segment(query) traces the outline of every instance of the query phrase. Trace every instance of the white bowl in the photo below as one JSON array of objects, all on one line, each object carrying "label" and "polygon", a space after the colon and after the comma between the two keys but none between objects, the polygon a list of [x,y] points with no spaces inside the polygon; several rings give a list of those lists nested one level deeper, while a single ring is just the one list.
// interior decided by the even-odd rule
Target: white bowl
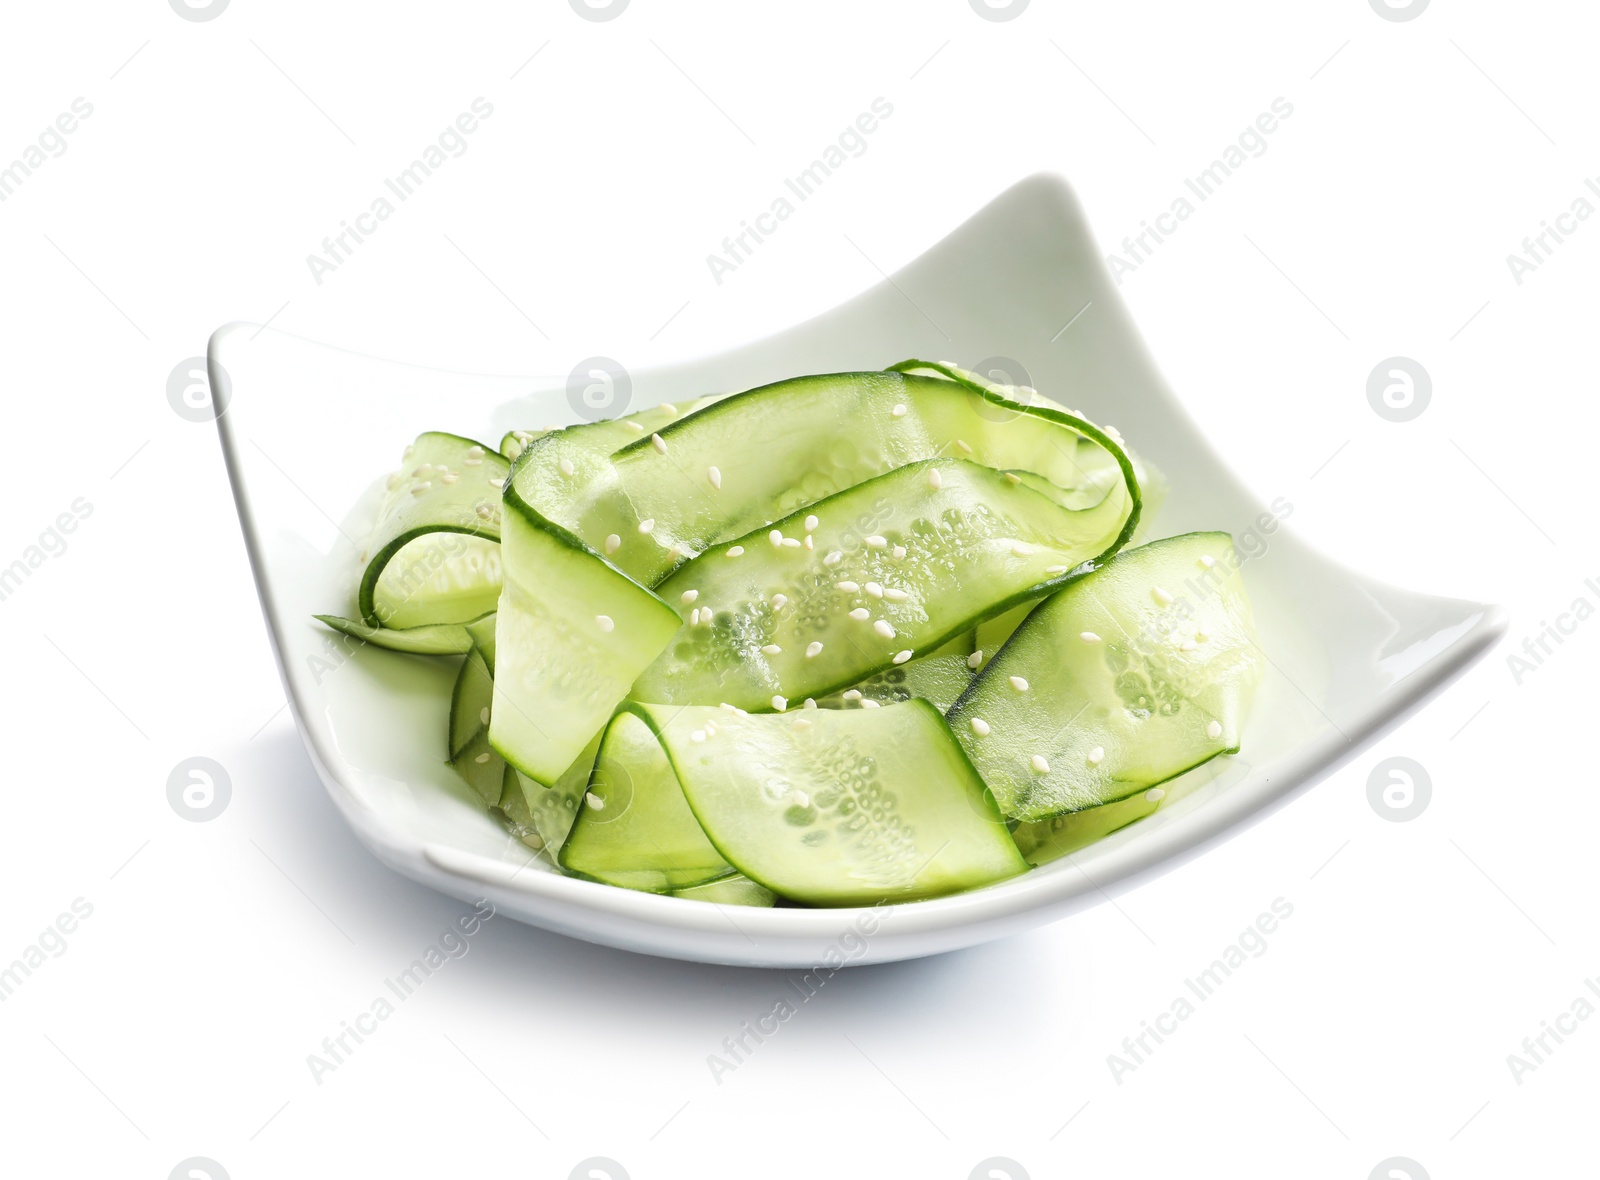
[{"label": "white bowl", "polygon": [[[209,344],[212,388],[229,390],[218,424],[243,530],[294,717],[317,770],[344,816],[376,856],[400,872],[464,900],[490,899],[501,913],[590,942],[690,960],[762,967],[889,961],[962,948],[1058,919],[1179,864],[1317,781],[1467,667],[1505,631],[1499,608],[1394,589],[1327,561],[1279,525],[1268,536],[1257,522],[1267,510],[1228,472],[1155,371],[1101,262],[1076,200],[1060,178],[1038,175],[1015,186],[891,279],[823,316],[762,341],[690,364],[632,373],[634,408],[806,373],[878,368],[912,356],[969,364],[1001,355],[1021,362],[1037,388],[1125,431],[1132,445],[1167,476],[1171,491],[1145,539],[1196,529],[1257,530],[1265,549],[1243,566],[1269,668],[1243,734],[1243,753],[1193,772],[1169,806],[1073,856],[992,887],[949,898],[890,906],[863,923],[864,910],[743,909],[629,891],[560,876],[505,833],[444,763],[445,715],[454,662],[354,649],[311,620],[312,613],[349,613],[375,477],[388,470],[407,441],[426,428],[454,431],[495,443],[505,429],[576,421],[564,389],[547,380],[440,372],[364,357],[246,324],[222,327]],[[1076,332],[1068,347],[1048,343],[1088,303],[1094,330]]]}]

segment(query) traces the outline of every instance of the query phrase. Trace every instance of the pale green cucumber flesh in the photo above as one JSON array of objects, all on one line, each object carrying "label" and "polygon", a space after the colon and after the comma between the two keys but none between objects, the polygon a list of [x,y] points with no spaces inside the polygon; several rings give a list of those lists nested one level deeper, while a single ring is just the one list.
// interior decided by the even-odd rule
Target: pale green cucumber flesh
[{"label": "pale green cucumber flesh", "polygon": [[474,642],[467,628],[471,624],[452,623],[437,623],[402,629],[369,626],[366,622],[329,615],[315,615],[316,619],[333,629],[360,641],[383,649],[412,654],[441,655],[466,653]]},{"label": "pale green cucumber flesh", "polygon": [[629,706],[649,723],[667,751],[694,814],[721,855],[747,877],[783,897],[811,905],[844,906],[940,896],[989,884],[1027,868],[990,797],[937,711],[921,700],[876,710],[804,710],[801,715],[745,714],[717,707]]},{"label": "pale green cucumber flesh", "polygon": [[675,611],[570,537],[513,509],[506,514],[504,540],[506,578],[497,613],[495,682],[490,739],[496,750],[514,767],[537,782],[551,786],[598,735],[635,680],[666,645],[680,624]]},{"label": "pale green cucumber flesh", "polygon": [[563,869],[606,883],[653,892],[675,890],[725,876],[733,870],[707,839],[685,798],[671,763],[652,730],[634,713],[620,712],[608,726],[577,818],[559,856]]},{"label": "pale green cucumber flesh", "polygon": [[725,905],[737,905],[768,908],[773,906],[777,900],[776,894],[741,874],[732,873],[719,879],[672,891],[672,896],[682,898]]},{"label": "pale green cucumber flesh", "polygon": [[[1115,536],[1095,514],[1068,511],[990,468],[959,459],[937,459],[908,464],[773,523],[772,527],[714,547],[677,570],[656,591],[691,619],[696,608],[682,601],[692,591],[702,622],[684,627],[634,687],[633,699],[659,703],[730,703],[748,709],[770,709],[772,698],[819,698],[941,645],[1016,602],[1040,596],[1067,579],[1076,567],[1102,553]],[[792,541],[811,535],[814,548],[773,542],[775,536]],[[813,515],[818,523],[808,533],[804,523]]]},{"label": "pale green cucumber flesh", "polygon": [[371,554],[357,593],[360,617],[369,625],[401,629],[436,623],[465,623],[492,609],[499,584],[499,555],[494,542],[499,539],[502,487],[510,468],[503,456],[475,441],[438,431],[419,435],[388,482],[368,546]]},{"label": "pale green cucumber flesh", "polygon": [[1239,727],[1262,664],[1232,541],[1226,533],[1193,533],[1125,551],[1095,571],[1075,580],[1034,610],[948,715],[951,727],[1008,816],[1029,822],[1126,798],[1239,746]]}]

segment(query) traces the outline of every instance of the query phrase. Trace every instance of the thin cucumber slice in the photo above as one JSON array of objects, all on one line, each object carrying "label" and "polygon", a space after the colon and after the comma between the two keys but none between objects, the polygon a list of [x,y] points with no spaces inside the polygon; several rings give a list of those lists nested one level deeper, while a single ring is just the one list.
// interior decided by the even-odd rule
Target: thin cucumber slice
[{"label": "thin cucumber slice", "polygon": [[[1127,540],[1138,517],[1139,494],[1133,465],[1117,443],[1085,420],[1046,406],[1017,406],[977,386],[937,377],[878,372],[834,374],[796,378],[723,399],[609,453],[595,445],[591,426],[556,432],[526,449],[513,470],[511,493],[551,522],[581,537],[591,548],[609,552],[614,564],[645,584],[654,584],[685,559],[908,463],[951,454],[997,469],[1035,472],[1061,505],[1098,518],[1090,529],[1105,540],[1092,556],[1107,556]],[[1109,487],[1097,473],[1109,463],[1122,477]],[[1091,464],[1089,451],[1106,457]]]},{"label": "thin cucumber slice", "polygon": [[821,708],[869,707],[867,701],[879,707],[915,698],[926,700],[942,713],[949,709],[976,677],[973,661],[975,632],[966,632],[928,655],[883,670],[854,686],[852,692],[831,694],[815,702]]},{"label": "thin cucumber slice", "polygon": [[528,445],[551,432],[549,429],[533,430],[513,429],[502,436],[498,449],[499,453],[509,462],[514,462]]},{"label": "thin cucumber slice", "polygon": [[1012,834],[1022,855],[1035,867],[1080,850],[1124,827],[1146,817],[1160,808],[1164,793],[1162,788],[1155,787],[1114,802],[1021,825]]},{"label": "thin cucumber slice", "polygon": [[441,655],[465,653],[474,643],[466,625],[455,623],[438,623],[402,629],[370,626],[363,622],[330,615],[314,615],[316,619],[333,629],[365,643],[389,650],[414,654]]},{"label": "thin cucumber slice", "polygon": [[1007,878],[1027,869],[991,798],[937,711],[922,700],[875,710],[804,710],[803,715],[747,714],[716,707],[629,706],[654,729],[670,757],[691,808],[717,850],[744,875],[784,898],[818,906],[843,906],[941,896]]},{"label": "thin cucumber slice", "polygon": [[499,809],[511,834],[526,846],[537,852],[544,850],[544,842],[534,825],[534,818],[524,795],[519,777],[513,769],[506,765]]},{"label": "thin cucumber slice", "polygon": [[765,908],[774,906],[778,895],[740,874],[733,873],[719,879],[673,891],[671,896],[725,905],[739,905]]},{"label": "thin cucumber slice", "polygon": [[465,625],[465,629],[473,645],[482,656],[492,677],[495,665],[497,622],[496,615],[491,613]]},{"label": "thin cucumber slice", "polygon": [[708,841],[687,803],[671,764],[653,732],[639,717],[627,712],[618,714],[607,727],[581,809],[560,854],[561,868],[613,885],[654,892],[675,890],[728,875],[733,869]]},{"label": "thin cucumber slice", "polygon": [[618,702],[680,627],[677,612],[568,534],[533,522],[515,505],[506,515],[504,538],[506,579],[498,606],[496,648],[506,656],[503,664],[497,657],[490,741],[503,758],[535,782],[551,786],[600,733]]},{"label": "thin cucumber slice", "polygon": [[492,673],[481,652],[475,648],[468,652],[459,672],[452,695],[449,722],[449,741],[450,763],[460,776],[479,793],[488,807],[498,805],[502,795],[505,763],[493,750],[488,741],[490,713],[493,691]]},{"label": "thin cucumber slice", "polygon": [[1036,608],[948,715],[952,728],[1008,816],[1030,822],[1123,799],[1239,746],[1240,722],[1262,668],[1232,539],[1225,533],[1191,533],[1129,550],[1072,583]]},{"label": "thin cucumber slice", "polygon": [[493,609],[499,583],[498,555],[493,542],[499,539],[501,489],[510,469],[504,457],[474,440],[439,432],[422,433],[407,450],[400,469],[391,475],[370,543],[371,556],[357,592],[360,617],[369,625],[401,629],[429,624],[467,622]]},{"label": "thin cucumber slice", "polygon": [[[763,530],[713,548],[681,568],[657,587],[660,595],[694,617],[685,595],[699,605],[700,626],[687,626],[633,687],[634,699],[662,703],[728,702],[745,709],[772,709],[774,699],[819,698],[936,648],[1019,600],[1035,598],[1064,581],[1073,569],[1100,554],[1111,539],[1093,512],[1071,512],[993,469],[963,460],[946,458],[912,463],[807,507]],[[813,549],[797,542],[803,535],[813,539]]]},{"label": "thin cucumber slice", "polygon": [[524,842],[543,849],[556,861],[570,832],[589,781],[602,737],[598,732],[572,764],[548,788],[512,768],[521,799],[520,813],[537,836],[537,843],[525,837]]}]

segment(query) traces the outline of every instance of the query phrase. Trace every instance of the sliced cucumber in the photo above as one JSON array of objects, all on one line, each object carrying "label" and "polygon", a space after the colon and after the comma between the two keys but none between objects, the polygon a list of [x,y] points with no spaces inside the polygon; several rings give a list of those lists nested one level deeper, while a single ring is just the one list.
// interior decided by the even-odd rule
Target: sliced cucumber
[{"label": "sliced cucumber", "polygon": [[519,813],[537,836],[537,846],[543,848],[553,860],[557,858],[570,832],[589,781],[602,736],[598,733],[572,763],[549,788],[511,768],[521,797]]},{"label": "sliced cucumber", "polygon": [[365,622],[329,615],[315,615],[316,619],[333,629],[365,643],[389,650],[414,654],[440,655],[464,653],[471,648],[473,641],[466,625],[458,623],[437,623],[402,629],[369,626]]},{"label": "sliced cucumber", "polygon": [[938,647],[1016,601],[1036,597],[1066,580],[1071,570],[1099,554],[1110,540],[1093,513],[1071,512],[988,467],[955,458],[914,462],[807,507],[766,529],[713,548],[676,571],[656,589],[668,601],[697,604],[701,625],[686,627],[634,686],[634,699],[670,703],[728,702],[747,709],[775,708],[774,699],[819,698]]},{"label": "sliced cucumber", "polygon": [[[512,471],[512,494],[598,551],[616,536],[615,565],[649,585],[695,554],[904,465],[949,454],[994,468],[1035,472],[1060,505],[1096,517],[1079,528],[1104,538],[1093,556],[1111,553],[1125,541],[1137,520],[1139,496],[1134,468],[1120,445],[1083,419],[1046,406],[1017,406],[984,389],[941,378],[880,371],[800,377],[725,398],[609,453],[588,426],[557,432],[528,447]],[[1099,473],[1109,464],[1122,476],[1109,486]],[[1106,456],[1091,463],[1089,451]]]},{"label": "sliced cucumber", "polygon": [[1237,752],[1241,718],[1260,675],[1260,657],[1231,539],[1226,533],[1192,533],[1131,549],[1065,587],[1034,610],[949,714],[951,726],[1008,817],[1034,821],[1123,799],[1223,753]]},{"label": "sliced cucumber", "polygon": [[733,873],[719,879],[673,891],[671,896],[725,905],[739,905],[757,907],[772,907],[777,899],[777,895],[741,874]]},{"label": "sliced cucumber", "polygon": [[439,432],[421,434],[407,450],[400,469],[391,474],[370,543],[371,556],[358,590],[359,614],[368,625],[402,629],[438,623],[464,623],[493,610],[500,582],[498,545],[501,511],[501,490],[510,468],[504,457],[474,440]]},{"label": "sliced cucumber", "polygon": [[785,898],[813,905],[836,906],[939,896],[1005,879],[1026,868],[991,798],[937,711],[924,701],[916,700],[876,710],[805,710],[798,716],[748,714],[716,707],[629,706],[650,724],[666,749],[694,814],[720,854],[746,876]]},{"label": "sliced cucumber", "polygon": [[599,733],[638,676],[667,644],[680,625],[677,612],[569,535],[529,520],[517,505],[506,516],[504,540],[506,575],[497,618],[497,657],[490,741],[503,758],[535,782],[552,786]]},{"label": "sliced cucumber", "polygon": [[733,870],[709,842],[688,805],[668,757],[650,728],[638,717],[625,711],[612,720],[603,738],[586,793],[571,832],[561,850],[560,864],[565,869],[600,881],[633,889],[660,892],[686,887],[727,875]]},{"label": "sliced cucumber", "polygon": [[449,722],[449,742],[450,764],[464,780],[476,790],[488,806],[496,806],[502,797],[505,763],[491,748],[488,737],[493,688],[492,672],[482,653],[475,648],[468,652],[459,672],[452,695]]},{"label": "sliced cucumber", "polygon": [[1018,848],[1031,865],[1038,866],[1080,850],[1124,827],[1146,817],[1160,808],[1164,793],[1162,788],[1155,787],[1120,800],[1034,822],[1019,825],[1012,834]]}]

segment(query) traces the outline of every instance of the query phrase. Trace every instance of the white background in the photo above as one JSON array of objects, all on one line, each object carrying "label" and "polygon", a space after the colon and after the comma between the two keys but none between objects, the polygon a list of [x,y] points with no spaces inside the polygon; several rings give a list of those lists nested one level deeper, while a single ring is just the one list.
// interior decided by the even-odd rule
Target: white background
[{"label": "white background", "polygon": [[[214,21],[181,20],[165,2],[9,4],[0,41],[0,166],[82,96],[94,114],[0,206],[0,314],[7,436],[1,566],[82,496],[93,514],[0,608],[6,667],[7,821],[0,830],[0,963],[20,954],[79,896],[94,912],[0,1007],[0,1169],[9,1175],[165,1177],[182,1158],[205,1155],[234,1176],[563,1176],[590,1155],[652,1177],[966,1176],[981,1158],[1008,1156],[1033,1176],[1367,1177],[1379,1160],[1406,1155],[1436,1178],[1576,1173],[1592,1124],[1600,1020],[1590,1020],[1518,1084],[1505,1061],[1600,975],[1594,912],[1594,661],[1600,623],[1586,623],[1518,686],[1504,658],[1600,577],[1592,504],[1596,218],[1518,286],[1504,260],[1599,177],[1591,5],[1439,0],[1415,21],[1385,21],[1365,2],[1035,3],[1015,21],[982,20],[964,0],[768,5],[639,1],[612,22],[582,20],[563,0],[445,5],[236,1]],[[1107,251],[1149,219],[1280,95],[1295,114],[1122,288],[1167,375],[1259,494],[1294,501],[1293,527],[1348,562],[1403,585],[1508,604],[1509,640],[1417,717],[1286,809],[1198,861],[1094,911],[1028,935],[944,958],[844,973],[720,1086],[704,1059],[784,992],[783,974],[644,960],[495,920],[339,1070],[314,1083],[305,1061],[464,909],[379,867],[341,826],[288,723],[211,427],[184,421],[166,403],[166,376],[223,322],[243,318],[379,355],[447,367],[559,375],[593,352],[639,366],[740,343],[825,309],[903,264],[1017,178],[1048,168],[1073,181]],[[720,286],[705,257],[880,95],[895,113],[820,193]],[[305,260],[479,95],[495,107],[468,147],[319,286]],[[1105,1062],[1278,896],[1295,907],[1268,947],[1120,1085]],[[1365,402],[1368,371],[1396,353],[1417,359],[1433,376],[1433,403],[1409,424],[1385,422]],[[165,799],[170,768],[200,753],[228,768],[234,799],[214,822],[185,823]],[[1416,821],[1387,823],[1366,802],[1367,772],[1392,753],[1426,766],[1434,798]]]}]

